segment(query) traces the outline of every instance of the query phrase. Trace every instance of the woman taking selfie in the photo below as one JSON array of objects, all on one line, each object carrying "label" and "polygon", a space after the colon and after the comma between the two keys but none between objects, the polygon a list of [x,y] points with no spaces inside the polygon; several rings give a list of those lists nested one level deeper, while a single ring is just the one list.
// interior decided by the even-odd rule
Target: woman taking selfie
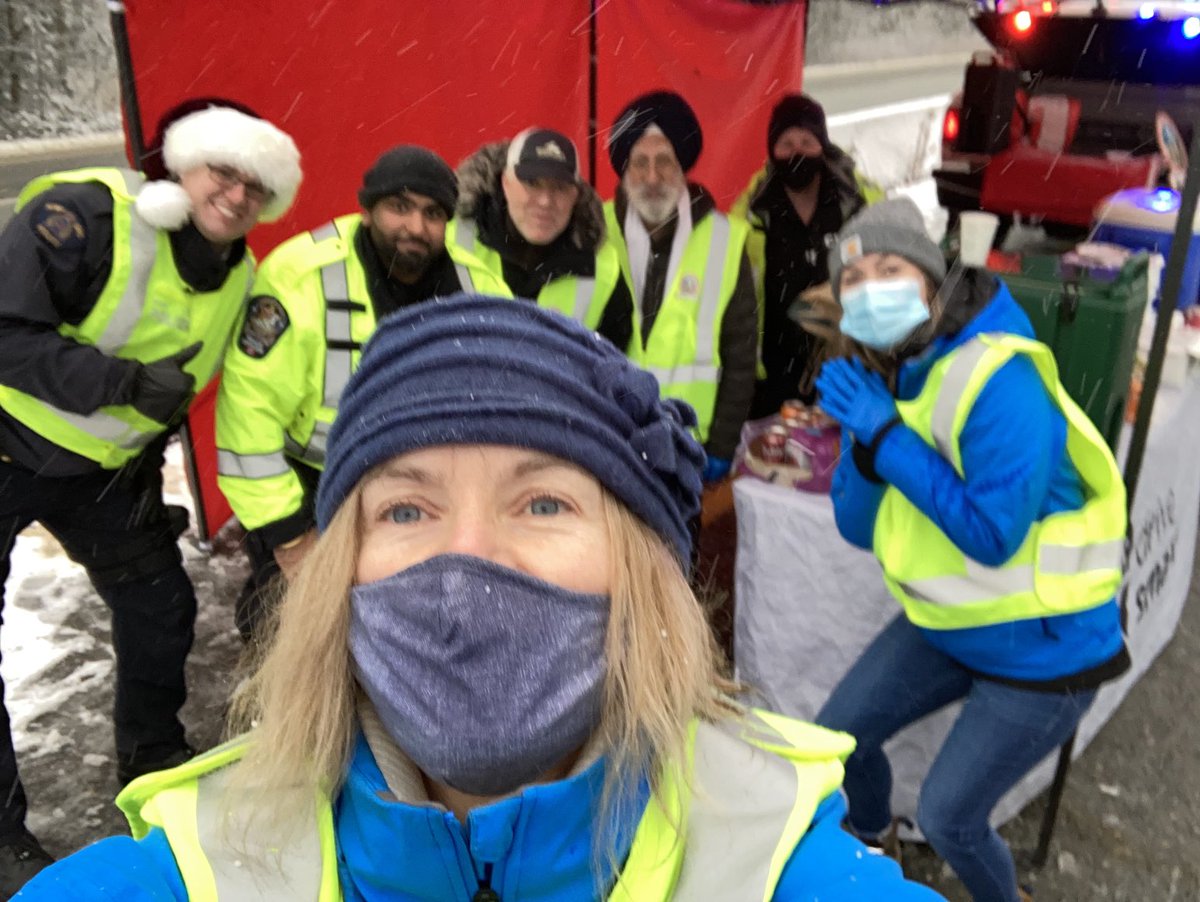
[{"label": "woman taking selfie", "polygon": [[593,900],[931,900],[938,896],[903,880],[898,869],[840,829],[842,759],[854,745],[849,737],[736,705],[682,565],[690,556],[689,520],[697,513],[703,452],[689,433],[691,408],[659,398],[656,384],[607,342],[566,318],[524,302],[459,295],[400,313],[381,322],[343,396],[317,500],[319,540],[283,604],[273,645],[241,706],[248,734],[182,767],[135,782],[120,798],[137,838],[106,839],[47,870],[24,891],[28,899]]}]

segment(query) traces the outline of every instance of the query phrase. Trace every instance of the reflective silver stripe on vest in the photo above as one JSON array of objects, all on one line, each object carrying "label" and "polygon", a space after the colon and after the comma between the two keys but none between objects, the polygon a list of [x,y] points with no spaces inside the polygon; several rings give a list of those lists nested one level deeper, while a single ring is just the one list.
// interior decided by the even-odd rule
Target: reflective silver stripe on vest
[{"label": "reflective silver stripe on vest", "polygon": [[315,229],[311,230],[310,234],[313,241],[318,242],[331,239],[336,238],[339,234],[335,223],[331,221]]},{"label": "reflective silver stripe on vest", "polygon": [[125,450],[134,450],[143,448],[166,428],[165,426],[149,432],[142,432],[136,427],[108,414],[98,412],[88,415],[82,415],[62,410],[42,400],[43,407],[71,425],[96,439],[113,444]]},{"label": "reflective silver stripe on vest", "polygon": [[473,252],[476,244],[477,236],[477,229],[474,221],[470,219],[461,219],[456,221],[456,228],[455,239],[459,246],[468,251]]},{"label": "reflective silver stripe on vest", "polygon": [[918,600],[948,607],[993,600],[1003,596],[1035,592],[1034,568],[1031,564],[1004,568],[988,568],[966,558],[967,574],[941,576],[898,583],[899,587],[909,596]]},{"label": "reflective silver stripe on vest", "polygon": [[[230,768],[225,768],[205,775],[198,781],[196,814],[197,838],[213,874],[217,900],[257,900],[261,902],[317,902],[320,893],[322,861],[319,828],[315,817],[302,819],[286,845],[270,844],[270,848],[255,848],[254,840],[259,833],[224,817],[229,799],[226,789]],[[250,848],[231,849],[234,844]]]},{"label": "reflective silver stripe on vest", "polygon": [[[792,763],[751,745],[736,735],[739,725],[736,721],[714,726],[703,723],[698,726],[694,757],[694,790],[687,822],[686,845],[680,875],[671,899],[678,900],[760,900],[768,898],[767,885],[772,860],[796,801],[799,777]],[[777,744],[789,744],[756,718],[747,718],[757,732],[767,731],[765,738]],[[746,779],[731,779],[731,775],[742,775]]]},{"label": "reflective silver stripe on vest", "polygon": [[306,446],[302,446],[289,435],[285,433],[285,450],[287,454],[308,464],[318,467],[323,467],[324,463],[329,432],[331,428],[331,424],[318,420],[314,425],[314,429]]},{"label": "reflective silver stripe on vest", "polygon": [[702,365],[678,366],[670,368],[651,367],[645,369],[659,381],[660,385],[679,383],[699,382],[710,383],[718,381],[721,368],[709,365]]},{"label": "reflective silver stripe on vest", "polygon": [[[1035,568],[1032,564],[990,569],[966,557],[966,574],[941,576],[896,583],[908,596],[929,603],[949,607],[994,600],[1004,596],[1036,592]],[[1121,568],[1123,539],[1088,546],[1040,545],[1039,552],[1042,573],[1067,576],[1092,571]]]},{"label": "reflective silver stripe on vest", "polygon": [[351,375],[352,367],[352,353],[349,349],[329,347],[331,342],[352,342],[351,316],[353,311],[342,309],[330,309],[329,301],[349,301],[348,275],[345,260],[338,260],[321,268],[322,287],[326,304],[326,322],[325,326],[326,350],[323,406],[336,409]]},{"label": "reflective silver stripe on vest", "polygon": [[711,365],[714,358],[715,338],[718,325],[717,321],[721,298],[721,290],[731,232],[730,222],[725,216],[713,213],[713,224],[703,282],[696,337],[696,365]]},{"label": "reflective silver stripe on vest", "polygon": [[265,479],[285,474],[290,471],[282,452],[248,455],[236,453],[228,450],[218,449],[218,475],[251,479]]},{"label": "reflective silver stripe on vest", "polygon": [[960,348],[946,371],[937,396],[930,422],[931,434],[939,454],[949,462],[953,462],[954,432],[954,422],[959,403],[977,366],[989,350],[989,346],[980,338],[975,338]]},{"label": "reflective silver stripe on vest", "polygon": [[[469,219],[456,220],[455,242],[463,249],[469,252],[474,252],[477,236],[477,231],[474,221]],[[462,290],[469,292],[475,292],[476,288],[468,266],[458,262],[454,264]]]},{"label": "reflective silver stripe on vest", "polygon": [[468,292],[475,292],[474,282],[468,267],[455,261],[454,265],[459,281],[462,290]]},{"label": "reflective silver stripe on vest", "polygon": [[596,282],[594,278],[575,277],[576,283],[574,305],[574,319],[580,323],[584,323],[595,293]]},{"label": "reflective silver stripe on vest", "polygon": [[1124,540],[1119,539],[1106,542],[1082,546],[1068,546],[1049,544],[1043,544],[1039,549],[1040,566],[1043,573],[1062,575],[1070,575],[1091,571],[1121,568],[1124,548]]},{"label": "reflective silver stripe on vest", "polygon": [[[106,354],[113,355],[127,345],[140,320],[147,299],[146,295],[156,255],[157,241],[157,230],[140,217],[131,204],[129,241],[130,249],[130,258],[128,279],[116,308],[94,345]],[[141,178],[134,173],[126,170],[120,170],[129,195],[136,195],[141,187]]]}]

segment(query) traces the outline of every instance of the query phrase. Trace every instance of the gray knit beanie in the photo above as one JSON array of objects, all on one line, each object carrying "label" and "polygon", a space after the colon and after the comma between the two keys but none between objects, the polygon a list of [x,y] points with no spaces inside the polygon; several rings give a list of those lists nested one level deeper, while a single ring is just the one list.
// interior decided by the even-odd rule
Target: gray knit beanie
[{"label": "gray knit beanie", "polygon": [[829,253],[829,274],[834,295],[840,300],[840,277],[842,269],[852,261],[872,253],[889,253],[902,256],[920,268],[938,285],[944,280],[947,272],[945,259],[940,247],[929,238],[921,213],[913,201],[905,197],[881,201],[866,207],[844,225]]}]

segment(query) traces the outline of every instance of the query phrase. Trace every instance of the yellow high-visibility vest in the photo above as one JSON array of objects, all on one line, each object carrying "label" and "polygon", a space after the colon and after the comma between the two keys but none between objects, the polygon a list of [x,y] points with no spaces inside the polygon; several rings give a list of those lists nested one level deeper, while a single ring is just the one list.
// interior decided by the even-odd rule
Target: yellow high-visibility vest
[{"label": "yellow high-visibility vest", "polygon": [[304,501],[304,486],[288,463],[288,457],[318,470],[323,469],[328,436],[343,392],[359,361],[362,347],[377,328],[364,268],[353,246],[362,215],[349,214],[286,240],[264,259],[251,294],[278,299],[289,319],[289,325],[266,354],[257,358],[242,352],[235,334],[229,350],[216,410],[216,442],[218,450],[218,484],[246,529],[255,529],[298,512]]},{"label": "yellow high-visibility vest", "polygon": [[[149,225],[136,213],[135,198],[144,180],[140,173],[114,168],[91,168],[45,175],[25,186],[18,199],[17,208],[58,184],[102,183],[113,196],[113,239],[111,272],[94,306],[81,323],[59,325],[58,334],[80,344],[92,346],[108,356],[147,363],[169,356],[199,342],[202,349],[182,368],[194,377],[197,393],[208,384],[220,368],[228,340],[244,304],[253,273],[253,258],[248,249],[244,259],[230,271],[219,289],[199,293],[186,283],[175,265],[168,232]],[[89,414],[71,413],[8,386],[0,386],[0,406],[15,419],[50,442],[98,463],[102,468],[117,469],[129,462],[168,427],[125,405],[104,406]]]},{"label": "yellow high-visibility vest", "polygon": [[[715,725],[696,720],[691,726],[688,745],[689,772],[668,766],[662,782],[662,806],[650,800],[638,825],[626,863],[609,898],[623,902],[688,902],[718,898],[770,901],[789,858],[808,829],[819,803],[841,785],[844,759],[854,750],[854,738],[769,712],[752,710],[743,718]],[[172,849],[191,902],[256,899],[265,902],[291,902],[299,898],[336,902],[341,899],[332,804],[314,791],[313,819],[295,830],[290,844],[262,843],[270,862],[263,868],[246,867],[242,853],[228,848],[227,838],[248,836],[237,828],[236,810],[228,821],[221,816],[230,799],[224,792],[228,766],[244,755],[247,739],[232,741],[175,769],[135,779],[118,797],[117,804],[127,816],[134,838],[142,838],[153,828],[162,828]],[[744,816],[749,805],[759,814],[751,820]]]},{"label": "yellow high-visibility vest", "polygon": [[[720,339],[724,317],[736,285],[749,228],[744,220],[726,216],[714,210],[694,224],[673,282],[667,288],[649,337],[641,335],[640,299],[635,299],[634,329],[628,356],[658,379],[662,396],[685,400],[695,409],[698,421],[697,434],[701,443],[707,440],[714,412],[721,371]],[[622,272],[632,295],[635,289],[627,249],[615,212],[613,200],[604,204],[608,241],[616,248]]]},{"label": "yellow high-visibility vest", "polygon": [[[538,306],[555,310],[578,321],[591,330],[597,328],[620,275],[616,252],[606,241],[596,252],[594,276],[589,277],[579,276],[560,276],[551,280],[542,287],[536,299]],[[469,219],[454,219],[446,226],[446,245],[463,291],[500,297],[514,297],[514,293],[504,280],[502,256],[479,240],[476,223]]]},{"label": "yellow high-visibility vest", "polygon": [[1094,425],[1061,386],[1052,352],[1042,343],[999,332],[977,336],[935,363],[918,398],[896,403],[901,420],[963,475],[959,438],[975,401],[991,376],[1017,354],[1026,355],[1035,366],[1047,391],[1067,421],[1066,453],[1083,481],[1085,502],[1080,510],[1052,513],[1033,523],[1018,551],[999,567],[987,567],[967,557],[935,524],[892,485],[886,489],[876,517],[873,544],[884,571],[886,584],[915,625],[932,629],[959,629],[1084,611],[1108,602],[1119,586],[1126,524],[1125,491],[1114,457]]}]

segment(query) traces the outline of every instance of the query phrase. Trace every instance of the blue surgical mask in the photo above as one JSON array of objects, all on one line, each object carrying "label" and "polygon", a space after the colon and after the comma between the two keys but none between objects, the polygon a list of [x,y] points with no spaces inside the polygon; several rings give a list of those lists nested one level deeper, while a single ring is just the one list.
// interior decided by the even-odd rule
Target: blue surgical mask
[{"label": "blue surgical mask", "polygon": [[887,351],[908,338],[914,330],[929,319],[929,310],[922,298],[922,284],[914,279],[905,279],[866,281],[842,292],[840,301],[844,312],[839,326],[842,333],[868,347]]},{"label": "blue surgical mask", "polygon": [[573,592],[531,576],[473,556],[452,554],[436,556],[384,579],[352,587],[349,643],[355,674],[392,739],[426,775],[461,791],[484,796],[504,795],[532,781],[586,743],[599,724],[606,666],[605,643],[610,606],[609,596]]}]

